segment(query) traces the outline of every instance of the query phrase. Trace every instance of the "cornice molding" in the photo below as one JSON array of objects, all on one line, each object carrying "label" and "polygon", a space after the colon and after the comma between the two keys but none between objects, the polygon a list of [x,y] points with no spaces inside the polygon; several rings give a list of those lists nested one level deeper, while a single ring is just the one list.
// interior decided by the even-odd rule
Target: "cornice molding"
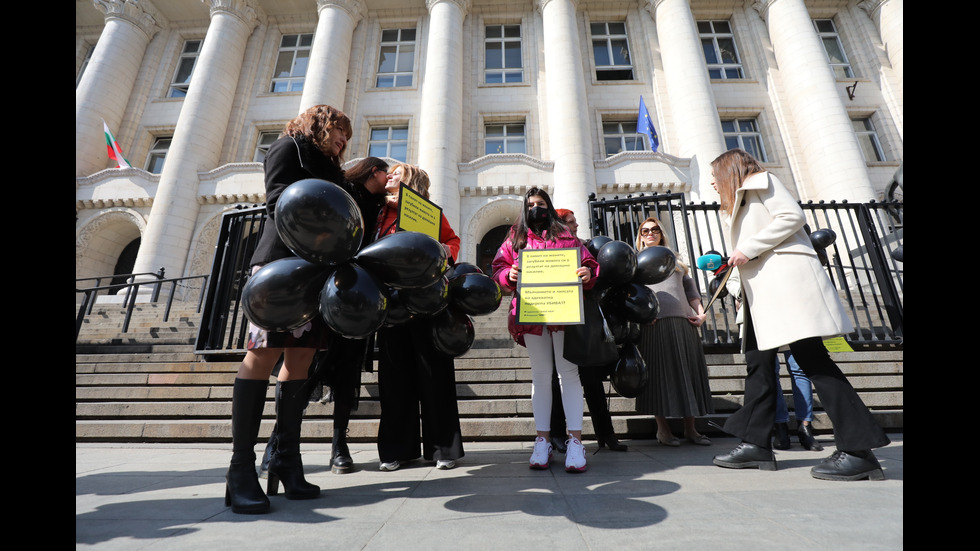
[{"label": "cornice molding", "polygon": [[497,154],[485,155],[466,163],[458,163],[458,168],[460,173],[471,173],[487,166],[497,165],[508,166],[506,165],[520,164],[544,171],[553,171],[554,165],[554,161],[545,161],[525,154],[511,153]]},{"label": "cornice molding", "polygon": [[876,20],[883,5],[887,3],[890,0],[862,0],[857,5],[857,7],[865,11],[872,20]]},{"label": "cornice molding", "polygon": [[594,164],[596,169],[602,169],[611,168],[621,164],[639,161],[653,161],[665,164],[674,167],[686,169],[690,167],[691,160],[688,158],[681,158],[659,152],[649,151],[621,151],[621,152],[604,159],[595,162]]}]

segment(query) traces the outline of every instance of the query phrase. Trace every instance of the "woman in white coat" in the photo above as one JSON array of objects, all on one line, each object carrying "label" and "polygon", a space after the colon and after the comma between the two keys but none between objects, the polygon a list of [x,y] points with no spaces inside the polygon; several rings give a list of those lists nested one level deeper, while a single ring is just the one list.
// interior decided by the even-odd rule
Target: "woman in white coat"
[{"label": "woman in white coat", "polygon": [[805,219],[799,204],[775,176],[765,171],[750,154],[734,148],[712,161],[713,185],[720,195],[723,214],[730,215],[730,242],[734,246],[728,264],[738,267],[743,291],[745,319],[743,344],[747,366],[744,405],[725,422],[725,431],[743,440],[732,452],[714,457],[714,464],[729,468],[755,468],[776,470],[770,437],[774,416],[778,384],[773,367],[778,348],[787,344],[802,369],[814,384],[834,428],[837,451],[810,471],[815,478],[834,480],[883,479],[883,472],[871,449],[887,445],[890,441],[824,347],[822,338],[851,332],[853,328],[803,229]]}]

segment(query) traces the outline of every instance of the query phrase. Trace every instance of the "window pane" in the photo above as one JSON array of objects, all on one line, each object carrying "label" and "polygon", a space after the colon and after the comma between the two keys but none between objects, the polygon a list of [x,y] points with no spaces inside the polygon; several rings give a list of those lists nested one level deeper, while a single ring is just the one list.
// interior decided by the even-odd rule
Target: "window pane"
[{"label": "window pane", "polygon": [[416,30],[413,28],[409,29],[401,29],[400,40],[404,42],[414,42],[416,38]]},{"label": "window pane", "polygon": [[606,32],[606,28],[604,23],[590,23],[590,30],[593,35],[603,35],[607,34]]},{"label": "window pane", "polygon": [[394,140],[408,140],[408,127],[396,127],[391,129],[391,138]]},{"label": "window pane", "polygon": [[732,149],[739,148],[739,142],[737,137],[725,137],[726,149]]},{"label": "window pane", "polygon": [[734,40],[730,38],[718,38],[718,44],[722,61],[725,63],[738,63],[738,61],[735,52]]},{"label": "window pane", "polygon": [[709,34],[712,32],[712,28],[710,22],[706,21],[697,21],[697,27],[699,34]]},{"label": "window pane", "polygon": [[378,76],[377,83],[377,87],[394,87],[394,77],[390,76]]},{"label": "window pane", "polygon": [[310,47],[312,44],[313,34],[303,34],[298,38],[300,38],[299,42],[301,47]]},{"label": "window pane", "polygon": [[381,37],[382,42],[397,42],[399,34],[398,29],[390,29],[388,30],[383,30],[382,33],[382,39]]},{"label": "window pane", "polygon": [[509,42],[504,45],[506,62],[505,66],[509,68],[515,68],[522,67],[521,50],[521,44],[518,42]]},{"label": "window pane", "polygon": [[714,32],[718,33],[722,33],[729,34],[732,32],[728,21],[722,21],[713,21],[712,23],[714,28]]},{"label": "window pane", "polygon": [[291,48],[296,46],[298,37],[297,35],[284,35],[281,39],[281,48]]},{"label": "window pane", "polygon": [[304,77],[307,71],[309,60],[309,51],[307,50],[296,52],[296,58],[291,76],[296,77]]},{"label": "window pane", "polygon": [[486,43],[486,58],[485,67],[488,69],[499,69],[503,67],[503,61],[502,44],[498,42],[499,43]]},{"label": "window pane", "polygon": [[615,34],[622,35],[626,34],[625,23],[608,23],[609,34]]},{"label": "window pane", "polygon": [[508,73],[505,77],[505,82],[510,83],[519,83],[523,81],[523,75],[519,71],[515,73]]},{"label": "window pane", "polygon": [[386,144],[369,144],[369,150],[368,155],[375,157],[383,157],[387,156],[387,149]]},{"label": "window pane", "polygon": [[525,144],[524,140],[520,140],[518,141],[514,141],[509,143],[508,150],[509,153],[526,153]]},{"label": "window pane", "polygon": [[816,27],[819,32],[836,32],[833,22],[830,20],[815,20]]},{"label": "window pane", "polygon": [[736,128],[735,121],[729,120],[731,121],[722,121],[721,125],[722,125],[723,132],[735,132]]},{"label": "window pane", "polygon": [[504,78],[502,73],[486,73],[486,83],[490,84],[494,84],[503,83]]},{"label": "window pane", "polygon": [[504,27],[504,36],[510,38],[520,38],[520,25],[508,25]]},{"label": "window pane", "polygon": [[597,66],[610,65],[610,61],[609,54],[607,50],[607,44],[605,40],[597,40],[593,42],[593,47],[595,62]]},{"label": "window pane", "polygon": [[608,137],[604,139],[606,155],[609,156],[616,154],[622,150],[621,145],[621,140],[617,137]]},{"label": "window pane", "polygon": [[414,61],[414,45],[402,45],[399,51],[397,67],[397,72],[412,72]]},{"label": "window pane", "polygon": [[380,50],[379,68],[378,73],[387,73],[394,72],[396,59],[396,46],[382,46]]},{"label": "window pane", "polygon": [[485,154],[499,154],[504,153],[504,144],[503,140],[486,140]]},{"label": "window pane", "polygon": [[823,37],[823,43],[829,59],[831,63],[845,63],[846,59],[840,47],[840,45],[837,39],[833,37]]},{"label": "window pane", "polygon": [[281,77],[288,77],[292,68],[293,58],[293,52],[280,52],[278,56],[274,72],[274,77],[280,78]]},{"label": "window pane", "polygon": [[498,126],[486,126],[486,135],[489,137],[503,136],[504,134],[503,126]]},{"label": "window pane", "polygon": [[713,41],[710,39],[701,39],[702,48],[705,56],[706,63],[711,64],[718,64],[718,59],[715,50]]},{"label": "window pane", "polygon": [[486,26],[486,38],[501,38],[501,26]]},{"label": "window pane", "polygon": [[611,45],[613,56],[613,62],[617,65],[630,65],[629,51],[626,39],[619,39],[617,40],[612,40]]},{"label": "window pane", "polygon": [[403,143],[392,143],[391,146],[391,152],[389,156],[395,159],[403,162],[407,160],[407,144]]},{"label": "window pane", "polygon": [[180,61],[177,72],[174,79],[174,83],[178,84],[182,83],[185,84],[189,83],[196,58],[185,58]]},{"label": "window pane", "polygon": [[401,87],[404,86],[412,86],[412,75],[400,75],[395,78],[395,86]]}]

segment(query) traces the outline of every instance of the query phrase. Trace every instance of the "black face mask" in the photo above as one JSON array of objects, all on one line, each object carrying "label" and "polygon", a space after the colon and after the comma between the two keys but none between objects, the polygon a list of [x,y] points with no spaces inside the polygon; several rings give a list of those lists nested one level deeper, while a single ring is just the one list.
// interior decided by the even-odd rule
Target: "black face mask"
[{"label": "black face mask", "polygon": [[549,219],[549,212],[547,207],[536,206],[528,210],[526,220],[529,227],[539,227],[545,225]]}]

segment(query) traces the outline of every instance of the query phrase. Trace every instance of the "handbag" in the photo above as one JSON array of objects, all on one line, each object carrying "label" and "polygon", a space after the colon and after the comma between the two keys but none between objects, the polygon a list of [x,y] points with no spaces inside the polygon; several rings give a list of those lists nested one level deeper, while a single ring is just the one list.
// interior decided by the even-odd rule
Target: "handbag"
[{"label": "handbag", "polygon": [[572,363],[581,367],[605,367],[618,361],[619,357],[619,352],[613,336],[606,323],[600,307],[598,301],[586,298],[583,302],[585,324],[563,326],[565,333],[563,354],[564,358]]}]

